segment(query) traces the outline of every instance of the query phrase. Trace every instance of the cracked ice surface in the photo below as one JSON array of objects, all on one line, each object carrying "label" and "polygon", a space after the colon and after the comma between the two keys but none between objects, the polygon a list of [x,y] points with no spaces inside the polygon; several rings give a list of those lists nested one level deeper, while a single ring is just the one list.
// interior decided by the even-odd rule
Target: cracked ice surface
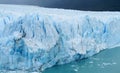
[{"label": "cracked ice surface", "polygon": [[59,9],[55,9],[45,8],[34,6],[21,6],[15,5],[17,6],[11,5],[0,5],[0,70],[23,70],[34,71],[43,70],[52,66],[62,64],[68,63],[72,61],[80,59],[91,56],[106,48],[111,48],[115,47],[120,46],[120,13],[118,12],[100,12],[80,11]]}]

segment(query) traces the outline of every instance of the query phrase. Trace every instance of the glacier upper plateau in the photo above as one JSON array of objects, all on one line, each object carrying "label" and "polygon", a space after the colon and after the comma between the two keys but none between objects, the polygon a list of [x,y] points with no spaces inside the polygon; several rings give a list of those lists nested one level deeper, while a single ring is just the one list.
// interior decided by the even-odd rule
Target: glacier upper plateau
[{"label": "glacier upper plateau", "polygon": [[71,61],[80,60],[89,57],[99,52],[104,49],[120,46],[120,12],[98,12],[70,10],[50,8],[46,8],[34,6],[8,5],[1,4],[0,7],[0,70],[7,70],[12,71],[16,70],[37,71],[42,71],[53,66],[73,62]]}]

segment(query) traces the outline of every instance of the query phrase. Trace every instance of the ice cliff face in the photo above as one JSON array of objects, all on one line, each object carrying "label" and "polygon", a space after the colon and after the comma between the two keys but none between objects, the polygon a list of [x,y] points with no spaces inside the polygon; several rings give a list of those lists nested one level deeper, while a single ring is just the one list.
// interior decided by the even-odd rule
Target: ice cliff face
[{"label": "ice cliff face", "polygon": [[76,11],[72,10],[54,9],[43,8],[39,7],[27,6],[20,6],[0,5],[0,70],[27,70],[32,71],[43,70],[49,67],[56,65],[68,63],[72,61],[80,59],[91,56],[95,54],[104,49],[109,48],[120,46],[120,13],[118,12],[92,12]]}]

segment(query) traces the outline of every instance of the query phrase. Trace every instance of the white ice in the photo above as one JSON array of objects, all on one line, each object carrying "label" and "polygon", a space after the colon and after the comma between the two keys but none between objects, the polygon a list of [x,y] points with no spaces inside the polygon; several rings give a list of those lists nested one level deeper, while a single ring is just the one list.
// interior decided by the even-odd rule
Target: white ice
[{"label": "white ice", "polygon": [[29,6],[9,5],[0,5],[0,70],[21,70],[36,71],[41,70],[41,71],[47,68],[51,67],[55,65],[63,64],[80,59],[91,56],[99,52],[104,49],[120,46],[120,12],[97,12],[83,11],[69,10],[59,9],[45,8],[34,6]]}]

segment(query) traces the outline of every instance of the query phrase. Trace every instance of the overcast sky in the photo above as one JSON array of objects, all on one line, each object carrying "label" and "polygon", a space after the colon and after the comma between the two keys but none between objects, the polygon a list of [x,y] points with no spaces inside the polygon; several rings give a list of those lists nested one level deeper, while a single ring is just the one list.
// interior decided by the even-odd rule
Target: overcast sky
[{"label": "overcast sky", "polygon": [[0,0],[0,4],[17,4],[32,5],[36,5],[46,7],[62,8],[68,9],[72,9],[87,10],[108,10],[106,11],[111,10],[120,11],[120,0]]}]

